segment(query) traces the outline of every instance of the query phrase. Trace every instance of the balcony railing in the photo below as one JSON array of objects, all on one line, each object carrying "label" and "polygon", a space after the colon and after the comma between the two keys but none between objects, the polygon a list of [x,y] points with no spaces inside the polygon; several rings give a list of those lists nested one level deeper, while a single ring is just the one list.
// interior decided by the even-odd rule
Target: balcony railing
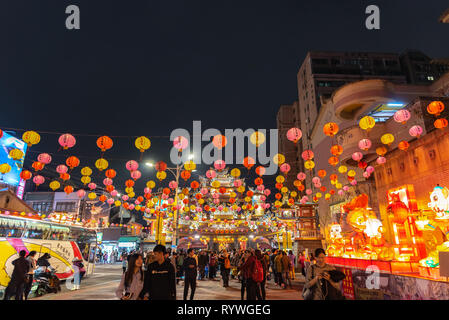
[{"label": "balcony railing", "polygon": [[298,239],[319,239],[321,238],[320,233],[316,230],[297,230],[295,234],[295,238]]}]

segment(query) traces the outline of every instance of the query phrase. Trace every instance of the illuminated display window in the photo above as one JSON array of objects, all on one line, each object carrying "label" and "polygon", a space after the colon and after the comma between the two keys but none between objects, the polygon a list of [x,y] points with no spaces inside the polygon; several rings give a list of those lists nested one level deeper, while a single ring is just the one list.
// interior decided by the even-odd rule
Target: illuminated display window
[{"label": "illuminated display window", "polygon": [[368,116],[370,116],[374,118],[376,122],[380,123],[385,122],[391,118],[396,112],[404,107],[404,104],[400,103],[390,103],[388,104],[382,104],[378,106],[369,113]]}]

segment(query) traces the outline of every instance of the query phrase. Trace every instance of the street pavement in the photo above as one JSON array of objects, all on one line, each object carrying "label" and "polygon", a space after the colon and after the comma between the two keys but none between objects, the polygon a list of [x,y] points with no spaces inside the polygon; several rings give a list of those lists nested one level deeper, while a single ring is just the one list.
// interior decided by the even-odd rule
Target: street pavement
[{"label": "street pavement", "polygon": [[[68,289],[65,283],[61,283],[61,292],[56,294],[52,293],[40,297],[32,298],[32,300],[116,300],[115,291],[119,284],[122,274],[122,269],[121,264],[109,265],[101,265],[96,265],[94,274],[84,279],[81,284],[81,289],[72,291]],[[230,280],[230,287],[224,288],[219,276],[214,280],[198,280],[194,300],[240,300],[240,292],[241,284],[236,280]],[[266,296],[266,300],[301,300],[301,290],[304,279],[301,274],[296,274],[296,280],[292,280],[293,289],[282,289],[278,286],[272,280],[267,283]],[[182,301],[184,285],[182,279],[177,286],[177,299]]]}]

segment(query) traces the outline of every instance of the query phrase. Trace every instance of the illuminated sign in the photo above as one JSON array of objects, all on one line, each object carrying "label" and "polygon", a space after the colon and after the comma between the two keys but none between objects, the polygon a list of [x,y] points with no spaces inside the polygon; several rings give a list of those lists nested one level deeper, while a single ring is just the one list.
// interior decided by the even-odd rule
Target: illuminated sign
[{"label": "illuminated sign", "polygon": [[97,238],[97,242],[101,242],[103,237],[103,232],[97,232],[96,236]]},{"label": "illuminated sign", "polygon": [[[5,132],[4,131],[3,136],[0,140],[0,164],[7,163],[11,166],[11,172],[4,174],[0,174],[0,183],[4,183],[11,186],[18,187],[21,179],[20,174],[23,168],[23,164],[27,148],[27,144],[21,140],[14,137]],[[22,151],[24,155],[22,159],[18,160],[14,160],[9,156],[9,152],[14,149],[18,149]]]}]

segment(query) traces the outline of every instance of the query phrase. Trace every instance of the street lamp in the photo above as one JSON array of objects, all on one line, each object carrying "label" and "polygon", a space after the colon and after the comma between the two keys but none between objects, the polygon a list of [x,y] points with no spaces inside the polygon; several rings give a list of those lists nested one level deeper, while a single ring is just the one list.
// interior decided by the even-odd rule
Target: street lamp
[{"label": "street lamp", "polygon": [[153,163],[147,162],[145,164],[150,167],[153,167]]}]

